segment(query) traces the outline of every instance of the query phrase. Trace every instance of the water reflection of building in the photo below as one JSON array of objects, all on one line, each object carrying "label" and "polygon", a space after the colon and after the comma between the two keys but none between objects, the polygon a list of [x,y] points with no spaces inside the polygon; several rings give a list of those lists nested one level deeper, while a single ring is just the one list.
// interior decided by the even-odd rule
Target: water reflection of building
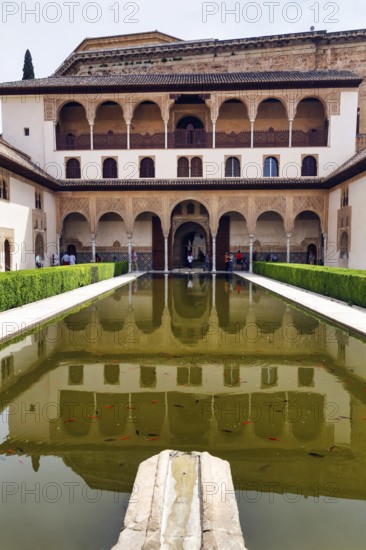
[{"label": "water reflection of building", "polygon": [[324,339],[323,326],[318,320],[288,306],[264,291],[237,277],[219,278],[201,275],[183,275],[173,280],[163,276],[152,279],[147,278],[139,279],[133,286],[120,288],[108,302],[97,302],[90,310],[83,309],[67,318],[60,326],[61,338],[66,344],[72,343],[75,349],[84,349],[87,344],[90,349],[108,352],[112,345],[131,353],[154,352],[170,353],[174,350],[183,353],[194,350],[198,353],[220,353],[224,350],[228,353],[282,353],[285,346],[286,353],[317,351],[319,342]]},{"label": "water reflection of building", "polygon": [[[110,297],[76,313],[39,334],[29,336],[1,351],[1,403],[9,412],[9,439],[2,446],[3,451],[14,446],[35,457],[34,464],[39,468],[39,455],[56,454],[88,481],[92,479],[95,486],[108,488],[111,480],[127,479],[140,460],[162,448],[205,449],[229,459],[237,482],[272,480],[285,483],[289,473],[306,488],[318,478],[324,483],[337,480],[343,496],[363,495],[360,466],[365,463],[364,420],[366,413],[366,395],[361,384],[364,347],[362,343],[282,303],[274,310],[271,295],[244,284],[239,292],[230,290],[225,281],[217,281],[215,293],[209,284],[197,306],[197,317],[209,326],[200,339],[194,337],[189,346],[183,344],[185,337],[174,334],[174,326],[194,324],[184,306],[188,291],[184,276],[176,287],[166,278],[141,281],[136,289],[125,287]],[[160,306],[152,297],[152,284],[159,297]],[[123,472],[117,465],[122,462],[130,464]],[[200,283],[197,277],[195,292],[199,293]],[[266,325],[265,310],[270,312]]]}]

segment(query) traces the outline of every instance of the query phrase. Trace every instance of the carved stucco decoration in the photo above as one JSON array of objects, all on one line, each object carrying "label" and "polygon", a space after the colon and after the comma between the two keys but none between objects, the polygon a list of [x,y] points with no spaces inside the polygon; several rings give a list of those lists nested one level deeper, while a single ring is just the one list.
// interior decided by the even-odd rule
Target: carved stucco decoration
[{"label": "carved stucco decoration", "polygon": [[211,216],[212,202],[214,201],[210,198],[202,197],[194,197],[181,194],[182,195],[177,195],[173,197],[169,197],[167,205],[168,210],[170,215],[174,209],[179,203],[189,201],[196,202],[205,206],[205,207]]},{"label": "carved stucco decoration", "polygon": [[163,214],[163,197],[145,197],[132,198],[132,214],[134,221],[139,214],[146,212],[152,212],[161,218],[162,218]]},{"label": "carved stucco decoration", "polygon": [[47,121],[52,121],[56,122],[57,116],[57,106],[56,99],[54,98],[45,98],[44,101],[44,120]]},{"label": "carved stucco decoration", "polygon": [[96,222],[106,213],[113,212],[120,215],[124,221],[126,217],[126,209],[125,200],[120,198],[103,198],[96,201]]},{"label": "carved stucco decoration", "polygon": [[232,197],[219,197],[218,202],[217,216],[219,218],[224,214],[231,211],[236,212],[244,216],[246,220],[248,216],[248,197],[230,196]]},{"label": "carved stucco decoration", "polygon": [[286,199],[281,196],[269,196],[262,197],[256,197],[255,204],[255,219],[257,220],[259,216],[263,213],[271,211],[275,211],[282,216],[283,220],[285,220],[286,214]]},{"label": "carved stucco decoration", "polygon": [[311,211],[315,213],[319,216],[322,230],[324,231],[325,211],[325,203],[324,196],[298,196],[293,198],[293,211],[292,215],[293,223],[295,222],[295,219],[298,214],[304,211]]},{"label": "carved stucco decoration", "polygon": [[210,228],[208,218],[207,216],[185,216],[173,218],[171,228],[173,241],[176,232],[179,227],[187,222],[191,222],[196,223],[206,230],[207,237],[210,233]]},{"label": "carved stucco decoration", "polygon": [[75,213],[79,213],[84,215],[88,222],[90,228],[91,226],[91,217],[89,199],[87,198],[61,197],[60,198],[60,222],[62,226],[63,221],[68,214]]}]

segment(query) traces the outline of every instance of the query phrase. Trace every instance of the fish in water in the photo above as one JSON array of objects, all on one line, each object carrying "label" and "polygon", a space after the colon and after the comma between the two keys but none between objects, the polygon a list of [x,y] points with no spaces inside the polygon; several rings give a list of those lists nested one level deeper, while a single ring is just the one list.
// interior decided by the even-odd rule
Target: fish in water
[{"label": "fish in water", "polygon": [[103,440],[106,442],[116,441],[116,438],[108,438]]},{"label": "fish in water", "polygon": [[184,408],[184,406],[179,404],[174,404],[175,407]]},{"label": "fish in water", "polygon": [[150,434],[146,434],[150,437],[155,437],[160,435],[161,434],[152,433],[148,433]]},{"label": "fish in water", "polygon": [[140,434],[139,430],[137,429],[135,432],[138,437]]},{"label": "fish in water", "polygon": [[129,439],[129,436],[125,436],[118,439],[122,440],[126,440]]},{"label": "fish in water", "polygon": [[267,437],[268,440],[275,441],[280,441],[280,439],[276,437],[272,437],[271,436]]},{"label": "fish in water", "polygon": [[154,441],[160,438],[158,437],[151,437],[147,439],[150,441]]},{"label": "fish in water", "polygon": [[320,458],[324,458],[324,455],[314,452],[309,452],[308,455],[314,457]]},{"label": "fish in water", "polygon": [[73,422],[77,419],[75,418],[71,418],[64,421],[65,423],[72,422]]},{"label": "fish in water", "polygon": [[223,429],[220,431],[228,433],[232,433],[232,431],[227,429]]}]

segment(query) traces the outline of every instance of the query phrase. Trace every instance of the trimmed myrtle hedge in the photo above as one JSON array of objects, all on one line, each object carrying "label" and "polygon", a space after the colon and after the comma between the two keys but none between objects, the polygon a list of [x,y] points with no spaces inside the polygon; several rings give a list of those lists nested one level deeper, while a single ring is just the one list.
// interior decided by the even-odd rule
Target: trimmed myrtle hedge
[{"label": "trimmed myrtle hedge", "polygon": [[56,295],[100,281],[108,279],[128,272],[128,261],[113,263],[83,264],[72,266],[61,266],[37,269],[24,270],[0,273],[0,311],[3,311]]},{"label": "trimmed myrtle hedge", "polygon": [[266,262],[254,262],[253,269],[255,273],[317,293],[346,302],[351,305],[355,305],[366,308],[366,271],[331,267],[296,264],[282,264]]}]

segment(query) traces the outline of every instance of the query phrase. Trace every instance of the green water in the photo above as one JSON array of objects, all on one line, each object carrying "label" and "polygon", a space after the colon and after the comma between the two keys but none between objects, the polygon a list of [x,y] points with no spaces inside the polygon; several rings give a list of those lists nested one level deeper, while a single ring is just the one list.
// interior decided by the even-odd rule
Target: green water
[{"label": "green water", "polygon": [[[0,459],[1,485],[0,548],[17,550],[29,546],[33,549],[109,549],[117,540],[131,491],[136,499],[144,488],[133,485],[139,463],[164,449],[207,451],[230,462],[245,541],[249,550],[364,549],[363,530],[366,511],[366,397],[365,344],[358,338],[302,312],[261,289],[234,277],[144,277],[107,297],[2,349],[0,399]],[[224,499],[229,498],[224,487],[217,486]]]}]

